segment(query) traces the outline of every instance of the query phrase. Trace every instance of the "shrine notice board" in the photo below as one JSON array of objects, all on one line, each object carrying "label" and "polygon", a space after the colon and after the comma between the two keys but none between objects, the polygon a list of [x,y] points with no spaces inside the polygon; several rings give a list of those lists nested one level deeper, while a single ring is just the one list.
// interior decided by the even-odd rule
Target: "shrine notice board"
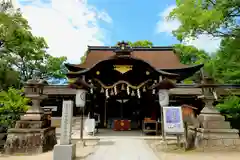
[{"label": "shrine notice board", "polygon": [[167,107],[163,107],[163,112],[164,128],[164,132],[169,135],[176,135],[183,134],[184,132],[184,126],[183,121],[182,110],[181,106],[169,106]]}]

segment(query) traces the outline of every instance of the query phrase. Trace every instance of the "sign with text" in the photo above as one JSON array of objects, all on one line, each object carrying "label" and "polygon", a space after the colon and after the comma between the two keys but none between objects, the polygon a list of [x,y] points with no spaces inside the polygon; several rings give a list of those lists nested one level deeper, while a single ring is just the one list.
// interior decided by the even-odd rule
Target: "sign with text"
[{"label": "sign with text", "polygon": [[61,122],[61,129],[60,144],[62,145],[66,145],[71,144],[71,139],[72,125],[73,109],[73,102],[71,101],[63,101],[62,117]]},{"label": "sign with text", "polygon": [[183,123],[182,110],[181,106],[170,106],[166,107],[163,107],[163,111],[164,125],[164,132],[167,134],[183,134],[184,132],[184,127]]}]

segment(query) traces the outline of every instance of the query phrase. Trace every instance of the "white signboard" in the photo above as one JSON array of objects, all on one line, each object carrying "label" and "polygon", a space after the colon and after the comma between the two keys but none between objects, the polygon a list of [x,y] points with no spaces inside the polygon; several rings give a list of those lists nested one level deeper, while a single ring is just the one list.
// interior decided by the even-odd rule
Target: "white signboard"
[{"label": "white signboard", "polygon": [[76,107],[81,107],[81,108],[85,107],[86,99],[86,95],[87,91],[83,89],[78,89],[76,92],[76,100],[75,98]]},{"label": "white signboard", "polygon": [[179,105],[179,107],[173,106],[169,106],[167,107],[163,107],[163,111],[164,125],[164,132],[167,134],[182,134],[184,133],[184,129],[182,113],[182,109]]},{"label": "white signboard", "polygon": [[71,101],[63,101],[62,117],[61,124],[61,129],[60,144],[64,145],[71,144],[71,140],[72,124],[73,108],[73,102]]},{"label": "white signboard", "polygon": [[95,119],[88,119],[85,121],[85,125],[84,128],[87,133],[92,133],[93,132],[94,134],[95,126]]}]

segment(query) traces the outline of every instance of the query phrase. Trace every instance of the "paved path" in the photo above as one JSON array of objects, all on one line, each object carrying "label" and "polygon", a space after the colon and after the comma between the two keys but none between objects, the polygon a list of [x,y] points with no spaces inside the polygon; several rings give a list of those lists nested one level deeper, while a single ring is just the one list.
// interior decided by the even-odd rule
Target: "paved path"
[{"label": "paved path", "polygon": [[115,139],[101,140],[99,143],[99,147],[97,151],[93,154],[89,156],[86,160],[134,160],[159,160],[155,155],[154,153],[145,142],[144,140],[136,139],[119,138]]}]

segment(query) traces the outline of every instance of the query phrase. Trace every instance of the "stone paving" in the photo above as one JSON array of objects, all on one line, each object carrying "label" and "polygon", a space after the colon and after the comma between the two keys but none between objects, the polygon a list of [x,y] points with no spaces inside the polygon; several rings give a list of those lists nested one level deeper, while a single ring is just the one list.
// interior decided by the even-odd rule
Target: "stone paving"
[{"label": "stone paving", "polygon": [[[114,138],[110,139],[103,139],[95,146],[96,142],[93,141],[89,141],[88,146],[83,148],[80,144],[77,144],[77,156],[76,160],[134,160],[194,160],[203,160],[201,159],[208,160],[224,160],[228,159],[235,160],[239,160],[240,154],[239,152],[220,152],[208,153],[200,152],[202,153],[192,151],[186,152],[179,151],[171,152],[154,151],[147,145],[146,140],[140,139],[134,138],[136,139],[128,138]],[[31,159],[38,160],[52,160],[53,155],[52,151],[38,155],[32,156],[0,156],[0,160],[33,160]]]},{"label": "stone paving", "polygon": [[[100,142],[97,145],[97,140],[87,140],[87,147],[83,148],[81,144],[78,143],[79,139],[80,135],[79,130],[80,128],[78,124],[73,127],[72,139],[73,137],[73,143],[77,143],[77,152],[76,151],[77,156],[76,160],[137,160],[196,160],[216,160],[214,159],[220,160],[224,160],[228,159],[235,160],[239,160],[240,154],[239,152],[217,152],[211,153],[187,152],[165,152],[157,150],[157,146],[152,146],[148,144],[153,143],[151,142],[157,143],[161,142],[159,138],[155,137],[157,139],[153,140],[151,136],[151,140],[143,140],[149,138],[145,137],[141,137],[143,136],[134,134],[129,136],[125,131],[123,135],[119,133],[116,137],[116,132],[111,132],[109,137],[109,134],[100,134],[98,138],[101,138]],[[6,156],[0,155],[0,160],[33,160],[31,159],[38,160],[53,160],[53,151],[45,153],[39,155],[29,156]],[[90,138],[85,132],[84,137],[86,138]],[[59,133],[61,129],[57,128],[57,133]],[[156,149],[150,149],[154,147]]]},{"label": "stone paving", "polygon": [[86,158],[86,160],[114,160],[158,160],[157,156],[154,153],[149,147],[145,141],[140,139],[119,138],[118,138],[116,139],[110,139],[100,140],[98,150],[93,154]]}]

